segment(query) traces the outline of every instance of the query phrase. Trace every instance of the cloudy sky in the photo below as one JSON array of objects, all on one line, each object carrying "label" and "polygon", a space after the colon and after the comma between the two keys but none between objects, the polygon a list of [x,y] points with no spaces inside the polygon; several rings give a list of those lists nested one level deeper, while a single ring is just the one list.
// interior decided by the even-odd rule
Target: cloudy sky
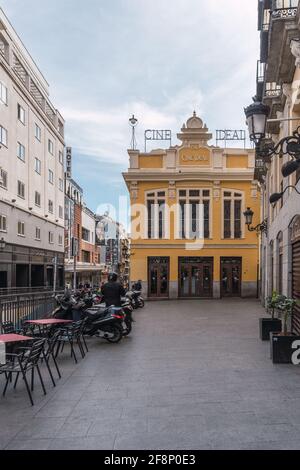
[{"label": "cloudy sky", "polygon": [[249,103],[255,91],[256,62],[258,58],[257,1],[233,0],[6,0],[0,0],[0,4],[50,84],[51,100],[66,118],[66,145],[74,147],[74,177],[84,189],[86,203],[94,210],[102,203],[116,204],[119,196],[127,193],[120,173],[127,168],[128,160],[127,149],[130,143],[129,117],[133,112],[138,118],[138,148],[143,149],[143,131],[148,128],[161,128],[172,129],[174,138],[182,125],[195,109],[211,130],[229,128],[244,128],[243,107]]}]

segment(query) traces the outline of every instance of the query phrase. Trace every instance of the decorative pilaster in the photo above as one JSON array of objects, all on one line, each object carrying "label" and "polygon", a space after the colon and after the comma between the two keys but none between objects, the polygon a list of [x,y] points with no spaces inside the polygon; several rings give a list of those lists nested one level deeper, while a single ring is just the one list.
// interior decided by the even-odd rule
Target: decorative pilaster
[{"label": "decorative pilaster", "polygon": [[138,183],[136,182],[131,182],[130,187],[130,192],[132,201],[133,200],[137,200],[138,198]]},{"label": "decorative pilaster", "polygon": [[171,180],[170,182],[169,180],[169,199],[176,199],[176,185],[175,181]]},{"label": "decorative pilaster", "polygon": [[213,195],[214,199],[219,200],[221,197],[221,181],[214,181],[213,184]]}]

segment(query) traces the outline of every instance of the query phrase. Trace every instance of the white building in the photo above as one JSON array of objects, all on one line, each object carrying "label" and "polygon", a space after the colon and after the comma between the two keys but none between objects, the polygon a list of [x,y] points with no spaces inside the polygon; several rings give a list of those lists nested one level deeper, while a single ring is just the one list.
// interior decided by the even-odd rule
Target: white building
[{"label": "white building", "polygon": [[[270,112],[265,143],[272,141],[275,145],[283,138],[290,136],[300,125],[300,15],[299,0],[259,0],[259,28],[261,36],[261,47],[257,73],[257,98],[270,107]],[[261,183],[262,193],[262,220],[266,218],[268,222],[268,235],[262,237],[261,270],[261,281],[262,301],[274,291],[300,300],[300,197],[296,190],[300,191],[300,167],[288,177],[284,177],[282,173],[282,166],[291,161],[291,155],[284,153],[264,159],[258,153],[256,174]],[[296,308],[293,317],[293,327],[295,331],[300,332],[300,309]],[[284,192],[284,196],[273,206],[269,201],[271,194]]]},{"label": "white building", "polygon": [[0,287],[49,287],[53,284],[54,266],[55,258],[58,264],[58,274],[57,281],[59,285],[63,285],[64,233],[64,120],[49,100],[49,85],[0,7],[0,155],[1,177],[0,200],[0,228],[3,247],[0,252]]}]

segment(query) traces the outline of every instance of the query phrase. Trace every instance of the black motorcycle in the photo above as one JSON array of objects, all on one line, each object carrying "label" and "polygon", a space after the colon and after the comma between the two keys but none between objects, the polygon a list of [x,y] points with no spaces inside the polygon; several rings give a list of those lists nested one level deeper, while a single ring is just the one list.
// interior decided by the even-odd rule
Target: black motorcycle
[{"label": "black motorcycle", "polygon": [[67,319],[75,321],[86,319],[84,334],[105,339],[111,343],[117,343],[123,338],[123,324],[125,317],[125,315],[122,308],[108,307],[110,308],[103,307],[91,308],[92,303],[89,297],[81,298],[76,299],[74,296],[64,296],[56,298],[58,305],[57,309],[53,313],[53,318]]},{"label": "black motorcycle", "polygon": [[112,306],[112,307],[92,309],[90,308],[84,308],[82,312],[82,318],[86,318],[84,333],[89,336],[94,336],[105,339],[111,343],[118,343],[122,339],[123,335],[123,322],[125,318],[125,315],[122,308],[118,308]]}]

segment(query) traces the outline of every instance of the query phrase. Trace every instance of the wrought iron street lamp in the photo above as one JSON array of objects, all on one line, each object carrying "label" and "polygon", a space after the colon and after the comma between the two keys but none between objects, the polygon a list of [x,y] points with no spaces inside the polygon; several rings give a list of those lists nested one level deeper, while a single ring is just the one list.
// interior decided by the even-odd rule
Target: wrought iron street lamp
[{"label": "wrought iron street lamp", "polygon": [[270,111],[269,107],[258,101],[258,98],[254,97],[254,103],[245,109],[245,113],[249,130],[250,140],[254,142],[256,146],[256,155],[266,160],[274,156],[280,156],[287,155],[291,156],[292,160],[284,164],[282,168],[282,174],[285,178],[289,176],[300,168],[300,126],[295,130],[292,135],[284,137],[276,144],[271,139],[265,139],[267,119]]},{"label": "wrought iron street lamp", "polygon": [[265,137],[266,131],[267,119],[270,112],[270,108],[259,101],[257,97],[253,97],[253,103],[245,109],[245,113],[248,127],[249,131],[250,139],[252,141],[257,145],[260,143],[261,139]]},{"label": "wrought iron street lamp", "polygon": [[268,226],[267,219],[266,219],[261,223],[254,227],[251,227],[253,220],[254,213],[249,206],[245,212],[244,211],[245,222],[247,226],[249,231],[252,232],[256,231],[258,234],[259,232],[267,234],[267,230]]},{"label": "wrought iron street lamp", "polygon": [[289,185],[283,191],[279,193],[275,193],[270,196],[270,204],[275,204],[280,200],[282,199],[286,191],[290,188],[294,189],[300,196],[300,191],[294,186]]}]

